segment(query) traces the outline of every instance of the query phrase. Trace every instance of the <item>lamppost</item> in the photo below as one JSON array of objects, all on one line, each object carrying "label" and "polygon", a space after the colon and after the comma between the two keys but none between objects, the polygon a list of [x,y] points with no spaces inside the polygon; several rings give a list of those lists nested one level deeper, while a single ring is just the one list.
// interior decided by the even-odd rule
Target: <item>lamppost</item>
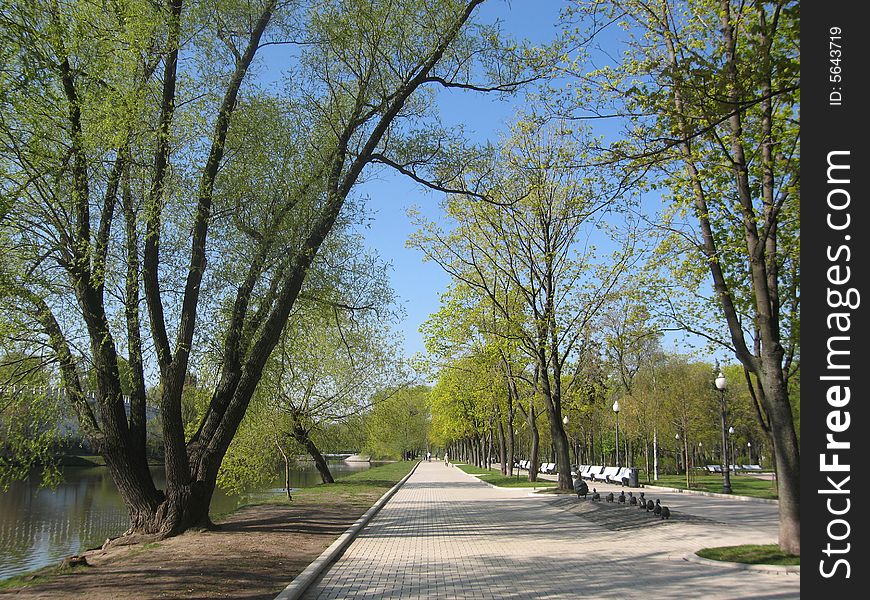
[{"label": "lamppost", "polygon": [[731,453],[730,458],[731,462],[731,466],[736,470],[736,454],[735,456],[736,449],[735,445],[733,441],[733,435],[735,432],[734,426],[729,426],[728,432],[729,434],[729,446]]},{"label": "lamppost", "polygon": [[613,405],[612,408],[616,415],[616,466],[619,466],[619,439],[618,416],[620,408],[618,400],[616,400]]},{"label": "lamppost", "polygon": [[752,463],[751,446],[751,442],[749,441],[747,442],[747,446],[748,460],[749,464],[754,464]]},{"label": "lamppost", "polygon": [[728,456],[728,444],[726,415],[725,392],[727,386],[725,377],[720,370],[715,380],[715,385],[720,393],[720,404],[722,435],[722,451],[723,473],[723,493],[728,494],[732,493],[730,481],[730,472]]},{"label": "lamppost", "polygon": [[677,449],[675,455],[675,461],[676,473],[679,473],[679,459],[681,452],[680,441],[680,435],[678,431],[675,435],[675,441]]}]

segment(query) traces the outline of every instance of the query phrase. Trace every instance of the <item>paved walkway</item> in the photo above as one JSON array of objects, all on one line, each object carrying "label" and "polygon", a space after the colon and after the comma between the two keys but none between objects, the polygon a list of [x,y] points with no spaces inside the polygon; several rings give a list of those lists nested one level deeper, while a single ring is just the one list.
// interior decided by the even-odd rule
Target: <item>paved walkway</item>
[{"label": "paved walkway", "polygon": [[[578,501],[575,496],[528,497],[529,489],[506,490],[493,488],[452,467],[436,462],[424,462],[343,554],[303,596],[307,599],[366,598],[461,599],[617,598],[651,600],[674,598],[799,598],[799,575],[763,573],[686,562],[681,557],[702,547],[751,543],[772,543],[776,538],[777,522],[775,505],[649,490],[648,497],[659,498],[674,511],[672,520],[665,522],[629,506]],[[599,492],[619,488],[595,485]],[[628,528],[614,527],[614,522],[628,522]]]}]

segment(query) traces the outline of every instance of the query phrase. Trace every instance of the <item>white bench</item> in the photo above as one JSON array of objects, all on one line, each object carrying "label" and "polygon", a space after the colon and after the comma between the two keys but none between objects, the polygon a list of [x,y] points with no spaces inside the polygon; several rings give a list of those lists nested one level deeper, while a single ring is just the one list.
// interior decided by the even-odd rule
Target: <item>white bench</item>
[{"label": "white bench", "polygon": [[594,481],[595,480],[600,477],[601,472],[604,470],[604,466],[595,465],[589,468],[588,474],[588,478]]},{"label": "white bench", "polygon": [[627,485],[629,480],[630,471],[630,467],[617,467],[617,472],[613,475],[607,475],[607,481],[621,485]]},{"label": "white bench", "polygon": [[613,477],[617,475],[619,471],[619,467],[609,466],[604,468],[604,470],[600,474],[595,476],[595,480],[601,480],[609,483],[611,477]]}]

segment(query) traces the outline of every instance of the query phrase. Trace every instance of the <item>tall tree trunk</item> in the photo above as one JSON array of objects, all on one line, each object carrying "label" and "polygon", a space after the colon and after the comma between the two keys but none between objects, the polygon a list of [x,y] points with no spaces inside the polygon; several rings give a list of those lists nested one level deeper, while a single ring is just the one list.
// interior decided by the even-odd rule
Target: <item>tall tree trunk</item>
[{"label": "tall tree trunk", "polygon": [[531,444],[530,451],[529,464],[528,479],[531,483],[537,481],[537,477],[540,465],[539,458],[539,450],[540,436],[537,428],[535,411],[533,405],[531,405],[528,414],[528,422],[530,429]]},{"label": "tall tree trunk", "polygon": [[508,475],[513,475],[513,471],[515,467],[514,464],[516,457],[516,441],[514,433],[514,417],[513,412],[511,409],[508,414],[507,446],[507,455]]},{"label": "tall tree trunk", "polygon": [[506,438],[504,429],[504,425],[501,418],[498,419],[498,442],[499,450],[500,470],[502,475],[508,475],[507,451],[506,444]]},{"label": "tall tree trunk", "polygon": [[644,457],[646,477],[648,482],[650,481],[650,471],[649,448],[649,443],[647,439],[644,439]]},{"label": "tall tree trunk", "polygon": [[569,448],[562,421],[558,397],[553,397],[546,374],[542,380],[546,402],[547,414],[558,473],[559,490],[574,490],[570,472]]},{"label": "tall tree trunk", "polygon": [[793,425],[793,420],[786,387],[779,376],[782,369],[775,369],[769,378],[773,380],[769,384],[775,397],[769,399],[767,408],[773,441],[773,449],[779,508],[779,543],[782,550],[791,554],[800,555],[800,512],[799,508],[800,472],[799,446]]}]

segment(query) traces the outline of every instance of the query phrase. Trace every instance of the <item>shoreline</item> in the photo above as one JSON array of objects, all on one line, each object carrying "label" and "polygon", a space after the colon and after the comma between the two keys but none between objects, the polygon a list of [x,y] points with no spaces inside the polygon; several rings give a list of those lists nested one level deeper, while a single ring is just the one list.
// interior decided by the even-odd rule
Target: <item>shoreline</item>
[{"label": "shoreline", "polygon": [[[0,581],[0,596],[24,599],[52,597],[87,597],[92,599],[131,600],[135,598],[196,597],[232,598],[240,596],[274,597],[379,500],[381,496],[411,471],[415,462],[374,467],[339,480],[334,484],[316,486],[299,490],[290,501],[283,498],[242,505],[216,522],[218,529],[211,531],[193,531],[155,542],[81,552],[89,565],[63,569],[58,566],[45,567]],[[141,587],[146,579],[149,586]]]}]

